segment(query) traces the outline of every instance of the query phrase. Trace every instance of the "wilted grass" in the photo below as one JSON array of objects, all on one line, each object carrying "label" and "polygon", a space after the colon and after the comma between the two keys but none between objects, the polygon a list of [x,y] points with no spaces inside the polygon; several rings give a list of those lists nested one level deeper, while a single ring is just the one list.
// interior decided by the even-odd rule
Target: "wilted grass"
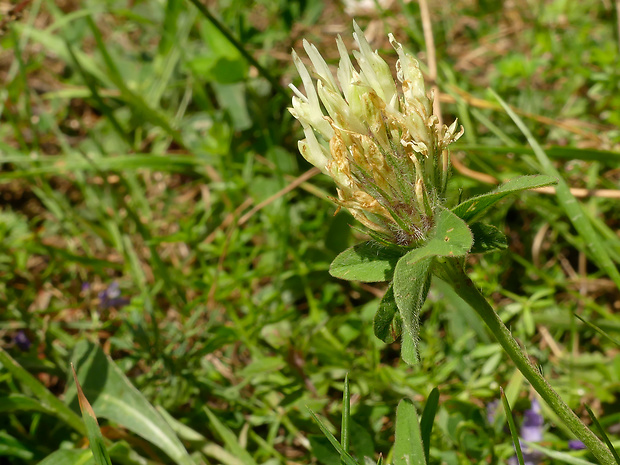
[{"label": "wilted grass", "polygon": [[[419,369],[399,364],[399,346],[384,344],[373,336],[372,319],[384,288],[334,280],[326,271],[334,256],[363,237],[345,211],[334,216],[331,185],[323,176],[310,177],[290,191],[282,191],[311,167],[296,153],[300,129],[285,108],[291,104],[191,2],[58,2],[33,0],[3,36],[0,143],[0,330],[4,349],[18,364],[11,370],[5,353],[0,378],[0,455],[15,463],[37,463],[47,457],[70,463],[84,456],[85,432],[70,411],[49,398],[53,394],[78,412],[69,363],[74,362],[85,394],[96,413],[113,463],[251,463],[339,463],[339,459],[312,419],[310,408],[335,435],[340,422],[343,381],[348,372],[351,391],[350,443],[353,455],[387,456],[393,444],[395,410],[402,397],[411,397],[421,412],[435,386],[441,392],[430,444],[430,463],[502,463],[515,453],[501,412],[489,423],[485,409],[503,387],[516,418],[529,404],[530,390],[474,315],[450,289],[437,282],[422,315]],[[509,236],[510,249],[471,260],[472,276],[565,400],[585,419],[587,403],[615,442],[620,374],[616,345],[596,328],[618,340],[620,297],[610,269],[620,262],[618,197],[620,72],[615,10],[605,2],[529,2],[530,7],[456,1],[437,3],[432,12],[444,120],[460,119],[467,131],[452,155],[460,161],[448,193],[452,199],[487,192],[493,182],[542,171],[545,165],[488,89],[496,91],[520,117],[578,199],[594,234],[589,238],[565,211],[570,194],[529,193],[503,203],[492,218]],[[334,33],[350,38],[351,19],[336,2],[217,2],[206,6],[281,87],[294,79],[289,50],[308,37],[335,63]],[[425,48],[417,3],[395,4],[389,10],[356,17],[374,47],[389,54],[384,32],[391,32],[425,62]],[[545,409],[546,429],[542,449],[567,453],[569,435]],[[584,451],[547,457],[547,463],[561,463],[575,457],[592,460]],[[609,256],[611,266],[590,252],[593,241]]]}]

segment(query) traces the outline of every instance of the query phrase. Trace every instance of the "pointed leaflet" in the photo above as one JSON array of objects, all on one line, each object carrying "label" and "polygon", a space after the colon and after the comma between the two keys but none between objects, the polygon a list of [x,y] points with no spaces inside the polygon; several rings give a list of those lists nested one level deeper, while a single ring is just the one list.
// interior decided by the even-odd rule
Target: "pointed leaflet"
[{"label": "pointed leaflet", "polygon": [[330,266],[330,274],[335,277],[346,280],[354,280],[366,282],[380,282],[392,280],[395,265],[402,254],[398,249],[393,248],[389,248],[374,241],[368,241],[352,247],[339,254],[334,260]]},{"label": "pointed leaflet", "polygon": [[[416,348],[419,329],[419,314],[428,292],[431,276],[430,269],[435,256],[457,257],[467,255],[473,244],[473,236],[466,223],[448,210],[441,210],[436,218],[436,224],[431,237],[422,247],[410,251],[398,261],[394,274],[393,290],[396,304],[399,310],[403,325],[406,330],[404,334]],[[408,364],[416,361],[417,356],[412,358],[409,350],[405,359],[403,351],[403,358]]]},{"label": "pointed leaflet", "polygon": [[545,175],[532,175],[530,176],[523,176],[516,178],[510,180],[500,186],[492,192],[468,199],[452,209],[455,214],[467,222],[471,222],[478,219],[490,207],[508,195],[522,191],[554,184],[558,181],[553,177]]},{"label": "pointed leaflet", "polygon": [[417,413],[414,404],[408,399],[403,399],[399,404],[397,408],[394,453],[394,465],[426,465],[424,450]]}]

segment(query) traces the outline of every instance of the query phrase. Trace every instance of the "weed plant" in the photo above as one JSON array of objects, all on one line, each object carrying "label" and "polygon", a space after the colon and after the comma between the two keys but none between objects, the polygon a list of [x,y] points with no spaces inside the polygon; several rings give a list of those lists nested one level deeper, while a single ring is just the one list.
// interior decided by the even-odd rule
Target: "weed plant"
[{"label": "weed plant", "polygon": [[[412,368],[402,362],[400,342],[385,343],[374,336],[373,320],[386,286],[333,279],[328,268],[336,255],[368,238],[352,217],[329,199],[337,194],[330,180],[313,169],[296,150],[303,131],[289,113],[291,81],[299,85],[290,50],[301,50],[304,37],[316,45],[330,65],[337,66],[336,32],[351,50],[352,19],[339,2],[271,1],[34,1],[18,3],[3,19],[0,106],[0,338],[0,462],[23,464],[115,463],[340,464],[341,458],[330,434],[358,461],[400,463],[394,437],[417,437],[423,456],[431,464],[509,463],[516,454],[504,409],[494,409],[502,387],[517,424],[511,430],[523,439],[536,395],[472,309],[443,281],[435,280],[419,318],[419,363]],[[467,259],[468,274],[560,396],[599,437],[617,442],[620,374],[617,264],[620,260],[618,197],[620,78],[617,13],[611,2],[549,0],[524,4],[456,1],[431,5],[443,120],[459,119],[467,131],[451,148],[456,164],[445,198],[451,203],[493,190],[494,185],[522,175],[545,173],[559,180],[557,191],[529,192],[502,200],[487,219],[507,236],[508,249]],[[418,3],[393,2],[389,8],[374,7],[355,15],[373,47],[392,65],[398,57],[386,39],[388,31],[424,64],[428,58]],[[552,410],[541,401],[541,441],[522,443],[524,463],[598,463],[591,452],[569,448],[573,436]],[[580,205],[584,216],[575,219],[571,205]],[[87,405],[91,405],[100,428],[95,428]]]}]

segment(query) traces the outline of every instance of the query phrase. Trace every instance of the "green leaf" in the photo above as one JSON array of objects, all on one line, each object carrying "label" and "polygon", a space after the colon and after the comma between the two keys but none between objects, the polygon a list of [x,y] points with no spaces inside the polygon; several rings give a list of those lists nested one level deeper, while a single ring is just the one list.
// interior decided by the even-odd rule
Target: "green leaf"
[{"label": "green leaf", "polygon": [[509,403],[504,392],[500,387],[501,397],[509,427],[513,441],[516,452],[519,465],[524,465],[524,460],[520,445],[519,436],[513,417],[511,411]]},{"label": "green leaf", "polygon": [[494,226],[478,222],[469,225],[469,226],[474,238],[473,246],[470,252],[472,253],[487,253],[499,250],[503,250],[508,247],[507,238],[499,229]]},{"label": "green leaf", "polygon": [[602,329],[596,325],[586,320],[580,316],[576,313],[574,313],[574,316],[584,323],[586,325],[613,343],[617,346],[620,347],[620,342],[615,339]]},{"label": "green leaf", "polygon": [[[433,261],[433,257],[426,257],[421,260],[411,262],[408,260],[409,254],[407,254],[398,263],[394,279],[394,296],[399,310],[403,325],[406,330],[402,337],[413,344],[413,354],[411,350],[404,352],[403,359],[409,364],[416,364],[419,360],[417,346],[419,330],[419,317],[420,311],[426,299],[430,287],[431,277],[430,269]],[[417,252],[417,249],[409,253],[411,254]]]},{"label": "green leaf", "polygon": [[330,274],[335,277],[346,280],[354,280],[366,282],[381,282],[391,280],[393,275],[395,266],[402,254],[399,250],[386,247],[374,241],[368,241],[354,246],[339,254],[334,260],[330,266]]},{"label": "green leaf", "polygon": [[342,421],[341,430],[341,444],[345,452],[349,453],[350,439],[350,388],[349,386],[348,373],[345,377],[343,391]]},{"label": "green leaf", "polygon": [[[449,210],[443,210],[437,215],[435,227],[430,239],[421,247],[410,251],[398,261],[394,274],[394,297],[404,326],[406,330],[407,344],[407,352],[403,351],[403,359],[410,364],[417,362],[417,341],[419,329],[419,314],[427,296],[430,285],[431,273],[430,273],[433,257],[440,256],[454,257],[463,256],[470,250],[473,244],[473,236],[466,223]],[[410,341],[415,349],[412,354]]]},{"label": "green leaf", "polygon": [[426,404],[422,413],[420,423],[421,437],[424,447],[424,452],[427,463],[429,459],[430,443],[432,430],[435,417],[438,408],[439,396],[439,391],[436,386],[431,392],[428,397]]},{"label": "green leaf", "polygon": [[111,461],[102,435],[97,420],[94,410],[84,395],[76,374],[74,367],[71,365],[72,372],[77,390],[79,404],[83,419],[86,426],[88,439],[90,444],[90,450],[92,451],[94,460],[96,465],[111,465]]},{"label": "green leaf", "polygon": [[611,452],[614,458],[619,465],[620,463],[620,457],[601,424],[600,423],[589,406],[584,404],[584,408],[585,407],[596,429],[602,437],[605,443]]},{"label": "green leaf", "polygon": [[[85,396],[91,399],[92,406],[98,413],[99,417],[106,418],[126,428],[157,446],[176,463],[183,465],[195,465],[181,442],[167,423],[147,400],[131,383],[113,361],[108,358],[98,346],[86,341],[81,341],[76,344],[72,357],[73,364],[78,367],[77,375],[82,387]],[[66,397],[68,403],[75,405],[78,395],[76,389],[72,386],[67,390]]]},{"label": "green leaf", "polygon": [[379,339],[386,343],[392,343],[400,335],[402,327],[402,322],[398,313],[398,308],[395,300],[392,283],[391,282],[380,303],[379,307],[374,317],[373,326],[375,336]]},{"label": "green leaf", "polygon": [[417,414],[414,404],[408,399],[403,399],[399,404],[397,408],[394,453],[394,465],[425,465],[426,463],[420,428]]},{"label": "green leaf", "polygon": [[547,186],[558,182],[554,177],[543,175],[532,175],[530,176],[523,176],[512,179],[503,184],[491,192],[468,199],[452,209],[455,214],[466,222],[470,223],[480,218],[487,209],[508,195],[530,189]]}]

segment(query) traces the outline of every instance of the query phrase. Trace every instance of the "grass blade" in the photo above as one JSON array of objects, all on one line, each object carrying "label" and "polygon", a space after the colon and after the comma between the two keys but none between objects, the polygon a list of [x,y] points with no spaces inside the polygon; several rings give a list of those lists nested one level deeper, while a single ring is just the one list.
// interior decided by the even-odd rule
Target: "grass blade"
[{"label": "grass blade", "polygon": [[323,433],[327,438],[332,445],[341,456],[341,462],[345,465],[359,465],[351,456],[348,452],[346,452],[338,441],[324,425],[316,415],[315,413],[310,410],[310,413],[312,417],[317,423],[319,427]]},{"label": "grass blade", "polygon": [[430,440],[434,421],[438,407],[439,397],[439,390],[435,386],[429,395],[425,406],[421,416],[420,424],[421,436],[424,448],[424,453],[427,463],[429,462]]},{"label": "grass blade", "polygon": [[[342,421],[341,432],[341,442],[343,450],[348,453],[349,452],[350,440],[349,436],[350,426],[350,393],[348,375],[349,374],[345,375],[343,395]],[[344,465],[344,460],[341,459],[341,463]]]},{"label": "grass blade", "polygon": [[594,414],[592,410],[588,406],[584,404],[584,406],[588,412],[589,415],[593,423],[606,444],[614,457],[617,463],[620,464],[620,457],[617,452],[615,448],[611,442],[605,431]]},{"label": "grass blade", "polygon": [[516,452],[518,461],[520,465],[524,465],[524,460],[522,452],[520,445],[520,441],[516,426],[511,411],[509,403],[506,397],[502,388],[500,388],[502,402],[503,404],[506,416]]},{"label": "grass blade", "polygon": [[603,336],[616,345],[620,347],[620,342],[613,338],[606,332],[594,324],[587,321],[580,316],[575,313],[574,312],[575,317],[576,317],[589,327]]},{"label": "grass blade", "polygon": [[95,413],[83,392],[73,365],[71,364],[72,373],[76,385],[80,409],[81,410],[83,419],[86,426],[87,434],[94,460],[97,465],[112,465],[106,447]]}]

